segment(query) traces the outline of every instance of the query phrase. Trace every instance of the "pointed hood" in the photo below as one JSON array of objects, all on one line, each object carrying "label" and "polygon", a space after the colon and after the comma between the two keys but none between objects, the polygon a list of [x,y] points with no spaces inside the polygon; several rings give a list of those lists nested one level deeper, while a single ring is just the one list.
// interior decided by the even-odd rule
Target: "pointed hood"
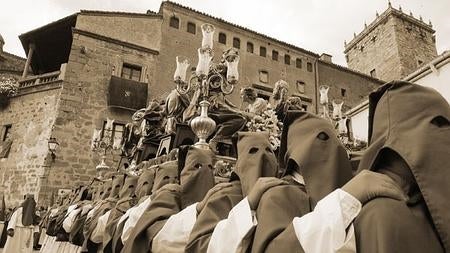
[{"label": "pointed hood", "polygon": [[447,101],[435,90],[407,82],[394,81],[381,87],[369,96],[369,146],[362,158],[358,169],[374,169],[377,160],[381,159],[382,149],[389,149],[395,151],[408,165],[419,187],[438,233],[446,251],[450,251],[450,201],[448,201],[450,194],[450,175],[449,171],[450,159],[450,107]]},{"label": "pointed hood", "polygon": [[25,199],[21,206],[23,208],[22,215],[22,223],[25,227],[26,226],[34,225],[36,220],[36,214],[35,210],[36,206],[36,203],[32,194],[27,194]]},{"label": "pointed hood", "polygon": [[230,180],[240,180],[242,188],[242,192],[243,196],[247,196],[251,188],[260,177],[277,177],[278,167],[277,162],[269,140],[269,136],[267,132],[238,132],[236,137],[233,140],[238,155],[236,164],[231,176]]},{"label": "pointed hood", "polygon": [[112,179],[110,179],[103,182],[101,189],[101,193],[100,197],[103,201],[104,200],[110,196],[112,188]]},{"label": "pointed hood", "polygon": [[109,197],[112,198],[118,198],[119,196],[119,194],[123,186],[125,178],[125,175],[121,174],[117,174],[113,176],[112,181],[112,186],[111,191]]},{"label": "pointed hood", "polygon": [[135,196],[136,187],[137,187],[138,178],[137,176],[129,175],[125,175],[125,179],[122,188],[119,193],[119,200],[122,200]]},{"label": "pointed hood", "polygon": [[156,166],[145,169],[144,169],[142,174],[140,175],[137,183],[136,192],[137,198],[140,199],[151,194],[155,178],[155,170]]},{"label": "pointed hood", "polygon": [[156,167],[155,178],[152,191],[152,194],[156,193],[156,191],[162,187],[167,184],[174,183],[179,183],[179,178],[178,165],[177,161],[170,161],[159,165]]},{"label": "pointed hood", "polygon": [[182,206],[183,208],[203,199],[206,194],[215,184],[213,163],[215,156],[211,150],[207,150],[192,146],[183,146],[179,148],[178,159],[178,167],[180,171],[180,180],[182,191]]},{"label": "pointed hood", "polygon": [[292,170],[296,170],[304,177],[306,190],[311,199],[313,207],[322,198],[337,188],[341,187],[351,178],[352,172],[351,165],[347,153],[345,149],[337,137],[336,132],[331,124],[326,120],[315,115],[301,111],[289,111],[286,116],[283,125],[283,129],[279,154],[279,162],[282,168],[284,175],[292,173]]}]

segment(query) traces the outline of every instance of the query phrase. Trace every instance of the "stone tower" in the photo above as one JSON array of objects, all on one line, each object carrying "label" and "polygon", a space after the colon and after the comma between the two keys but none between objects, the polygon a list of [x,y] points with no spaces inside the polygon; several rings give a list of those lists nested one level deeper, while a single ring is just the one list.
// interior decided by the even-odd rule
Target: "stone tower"
[{"label": "stone tower", "polygon": [[421,18],[415,18],[412,13],[407,14],[403,13],[402,8],[394,9],[389,1],[388,9],[381,14],[376,13],[376,19],[369,25],[365,24],[364,30],[358,34],[354,34],[354,38],[348,43],[344,42],[346,60],[349,68],[353,69],[380,79],[386,81],[403,78],[417,69],[421,65],[429,62],[437,56],[434,31],[431,22],[427,25]]}]

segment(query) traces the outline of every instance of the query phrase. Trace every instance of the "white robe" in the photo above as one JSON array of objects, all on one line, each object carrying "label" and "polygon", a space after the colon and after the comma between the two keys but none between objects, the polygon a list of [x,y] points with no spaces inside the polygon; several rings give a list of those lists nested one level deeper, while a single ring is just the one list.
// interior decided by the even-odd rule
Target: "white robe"
[{"label": "white robe", "polygon": [[243,198],[237,205],[233,207],[228,216],[227,219],[221,220],[215,227],[208,245],[207,253],[232,252],[246,252],[251,243],[253,231],[257,224],[257,220],[254,211],[250,209],[247,197]]},{"label": "white robe", "polygon": [[32,253],[33,249],[33,241],[34,229],[35,229],[33,225],[27,226],[22,225],[22,216],[23,208],[21,207],[15,211],[11,217],[10,221],[9,221],[7,229],[14,229],[14,236],[12,237],[8,236],[3,252],[14,253]]},{"label": "white robe", "polygon": [[98,218],[97,224],[92,233],[90,239],[93,242],[97,244],[101,244],[98,247],[98,252],[101,252],[103,239],[106,227],[109,217],[111,213],[111,209],[104,214]]},{"label": "white robe", "polygon": [[123,245],[127,241],[133,229],[142,215],[150,204],[151,202],[151,196],[148,196],[144,201],[130,209],[128,216],[122,216],[121,220],[118,224],[122,222],[127,218],[128,218],[125,222],[122,233],[121,238]]},{"label": "white robe", "polygon": [[169,218],[162,228],[154,238],[152,244],[152,253],[183,253],[188,242],[189,237],[197,218],[197,203],[195,203],[185,208],[178,213],[171,216]]},{"label": "white robe", "polygon": [[[301,217],[297,217],[293,219],[293,224],[296,236],[306,253],[345,253],[356,252],[355,236],[352,222],[359,213],[361,209],[361,203],[351,195],[341,189],[337,189],[318,202],[318,203],[313,211]],[[246,197],[230,211],[228,218],[219,222],[216,226],[211,237],[208,247],[207,253],[230,252],[246,252],[249,245],[248,235],[251,234],[257,223],[254,213],[250,208]]]}]

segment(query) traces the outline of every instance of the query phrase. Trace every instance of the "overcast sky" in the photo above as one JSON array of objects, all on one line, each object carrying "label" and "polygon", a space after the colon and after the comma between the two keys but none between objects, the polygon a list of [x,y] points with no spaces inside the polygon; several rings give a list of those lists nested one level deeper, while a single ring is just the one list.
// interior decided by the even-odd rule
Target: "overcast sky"
[{"label": "overcast sky", "polygon": [[[343,40],[351,41],[354,32],[358,33],[364,28],[364,21],[368,24],[374,20],[376,11],[381,14],[387,7],[387,0],[228,0],[224,1],[212,0],[172,0],[181,4],[240,25],[320,54],[327,53],[333,55],[333,62],[346,66],[343,51]],[[144,13],[149,9],[157,12],[162,0],[10,0],[2,2],[0,10],[0,33],[6,40],[5,51],[22,56],[25,55],[19,40],[18,35],[49,23],[74,13],[82,9],[123,11]],[[450,0],[391,0],[392,4],[396,9],[400,4],[404,12],[409,13],[411,10],[415,17],[422,16],[425,22],[431,20],[436,31],[438,54],[450,49]]]}]

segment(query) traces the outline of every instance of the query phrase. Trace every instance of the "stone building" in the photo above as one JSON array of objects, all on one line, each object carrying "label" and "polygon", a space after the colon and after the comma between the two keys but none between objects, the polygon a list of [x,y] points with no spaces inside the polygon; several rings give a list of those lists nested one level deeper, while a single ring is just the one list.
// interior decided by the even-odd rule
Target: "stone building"
[{"label": "stone building", "polygon": [[408,14],[404,13],[401,8],[397,9],[393,8],[390,1],[388,7],[382,14],[378,15],[373,22],[365,26],[364,30],[353,38],[350,42],[346,43],[344,52],[349,69],[350,68],[386,81],[390,81],[395,79],[400,80],[416,70],[424,64],[429,62],[437,56],[435,37],[433,28],[431,22],[425,23],[421,17],[415,18],[412,13]]},{"label": "stone building", "polygon": [[[201,45],[201,23],[212,23],[216,28],[214,40],[215,59],[220,58],[223,50],[232,47],[239,48],[241,59],[239,64],[240,80],[239,87],[251,86],[257,89],[259,96],[269,98],[276,80],[285,79],[290,85],[290,94],[302,98],[304,108],[312,112],[318,112],[318,87],[325,84],[331,87],[331,98],[343,98],[348,109],[357,104],[372,90],[383,82],[377,79],[332,63],[331,56],[324,54],[320,55],[175,3],[163,1],[158,12],[135,13],[92,11],[82,11],[23,34],[19,36],[27,56],[27,63],[24,69],[31,67],[32,71],[19,80],[20,88],[19,95],[11,99],[11,104],[0,113],[0,127],[9,127],[13,141],[9,156],[0,160],[0,181],[4,191],[10,193],[6,200],[10,203],[17,203],[23,194],[29,192],[35,193],[41,203],[48,201],[50,194],[58,189],[69,188],[80,182],[87,183],[95,173],[95,167],[99,162],[99,156],[90,150],[93,129],[103,129],[107,118],[116,120],[112,132],[112,139],[116,142],[121,138],[123,127],[135,110],[144,107],[151,99],[163,99],[175,86],[172,79],[176,64],[174,58],[178,55],[190,57],[193,68],[197,61],[196,49]],[[52,137],[60,143],[53,157],[48,148],[48,140]],[[107,163],[115,169],[120,161],[117,156],[108,156]],[[238,91],[230,97],[235,104],[240,104]]]},{"label": "stone building", "polygon": [[0,33],[0,77],[11,77],[17,79],[21,77],[23,72],[26,59],[7,52],[3,49],[5,42],[3,38]]}]

